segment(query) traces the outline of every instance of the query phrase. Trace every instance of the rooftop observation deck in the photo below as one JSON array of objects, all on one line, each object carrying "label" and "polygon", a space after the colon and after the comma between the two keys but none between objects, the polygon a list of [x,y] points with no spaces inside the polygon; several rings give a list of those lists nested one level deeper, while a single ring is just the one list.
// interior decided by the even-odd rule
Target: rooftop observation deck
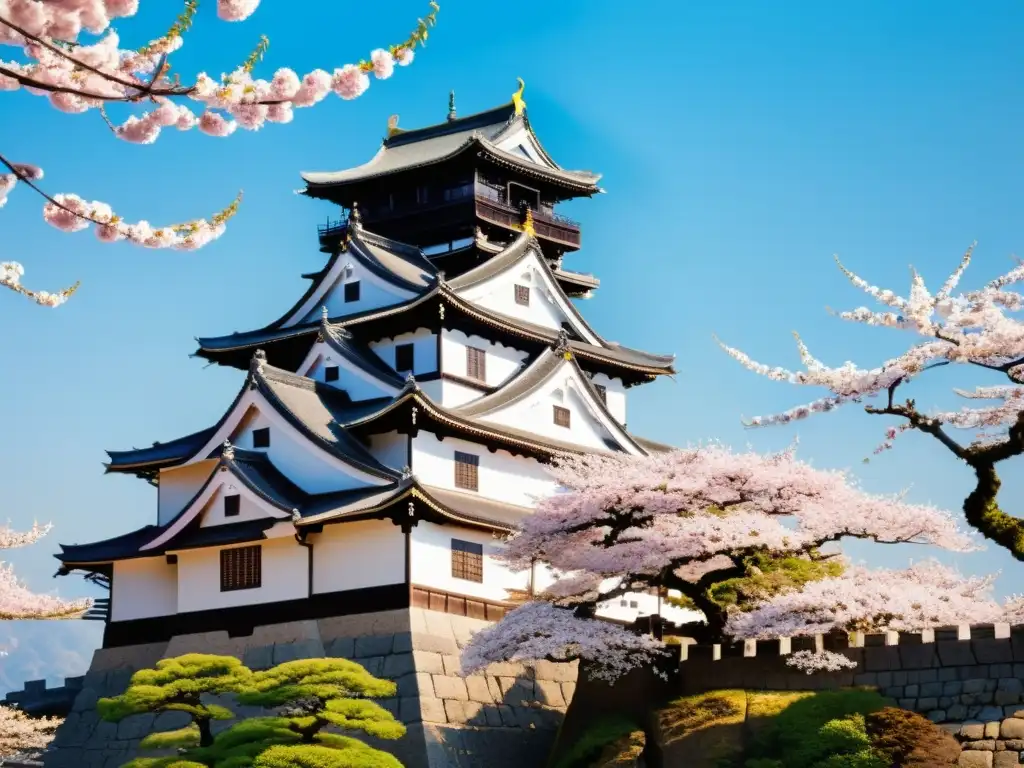
[{"label": "rooftop observation deck", "polygon": [[[470,214],[482,221],[512,231],[521,231],[525,209],[510,202],[507,189],[479,181],[439,190],[426,202],[412,202],[401,205],[359,206],[363,222],[367,229],[373,230],[375,224],[387,224],[407,217],[428,215],[440,217],[457,210],[462,214]],[[532,211],[536,236],[572,250],[578,249],[581,244],[580,224],[542,205]],[[317,227],[321,249],[327,251],[334,249],[347,230],[347,216]]]}]

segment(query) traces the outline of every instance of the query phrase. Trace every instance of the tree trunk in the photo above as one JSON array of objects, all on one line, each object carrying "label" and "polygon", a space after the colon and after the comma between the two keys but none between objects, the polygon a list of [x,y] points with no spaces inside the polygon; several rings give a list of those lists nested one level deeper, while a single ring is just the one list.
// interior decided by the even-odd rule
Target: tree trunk
[{"label": "tree trunk", "polygon": [[1001,484],[993,463],[971,464],[977,477],[976,487],[966,498],[963,507],[967,523],[989,539],[1006,549],[1018,560],[1024,560],[1024,520],[1012,516],[1002,511],[997,502],[997,497]]},{"label": "tree trunk", "polygon": [[214,740],[211,728],[211,718],[207,716],[197,716],[195,720],[200,733],[200,739],[199,746],[204,747],[211,746]]}]

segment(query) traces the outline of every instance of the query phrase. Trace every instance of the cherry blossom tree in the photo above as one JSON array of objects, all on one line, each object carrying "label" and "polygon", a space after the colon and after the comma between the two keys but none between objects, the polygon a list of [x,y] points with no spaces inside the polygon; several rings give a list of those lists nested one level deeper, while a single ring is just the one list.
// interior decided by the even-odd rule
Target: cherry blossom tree
[{"label": "cherry blossom tree", "polygon": [[[722,344],[723,350],[748,369],[773,380],[823,388],[829,395],[780,414],[754,418],[747,423],[750,427],[784,424],[880,396],[881,404],[864,406],[867,413],[895,418],[876,454],[891,449],[896,436],[911,430],[929,435],[974,472],[977,483],[962,505],[968,524],[1019,559],[1024,559],[1024,520],[1004,512],[996,501],[1001,483],[995,467],[1000,463],[1024,452],[1024,326],[1014,314],[1024,308],[1024,295],[1011,288],[1024,279],[1024,263],[975,290],[953,295],[973,255],[972,245],[956,269],[934,295],[914,269],[907,298],[872,285],[836,262],[849,280],[883,306],[880,312],[863,307],[837,314],[842,320],[907,331],[920,338],[903,353],[874,368],[861,368],[851,362],[833,368],[815,358],[798,336],[797,345],[804,371],[793,371],[760,364],[738,349]],[[925,412],[918,408],[914,399],[898,400],[898,391],[926,371],[949,365],[962,365],[1003,378],[1010,383],[954,391],[972,404],[954,411]],[[974,438],[967,441],[955,439],[953,430],[972,430]]]},{"label": "cherry blossom tree", "polygon": [[35,753],[43,749],[51,742],[62,719],[50,717],[31,718],[19,709],[0,705],[0,759],[10,758],[19,755]]},{"label": "cherry blossom tree", "polygon": [[[32,593],[16,576],[12,567],[6,563],[0,563],[0,620],[49,619],[61,619],[78,618],[90,608],[91,601],[87,599],[73,600],[65,600],[52,595],[40,595]],[[26,532],[18,532],[6,527],[0,527],[0,550],[25,546],[36,542],[50,530],[50,526],[35,525],[32,529]]]},{"label": "cherry blossom tree", "polygon": [[[138,48],[122,48],[118,34],[110,26],[115,19],[134,16],[140,0],[0,0],[0,43],[20,50],[22,61],[0,61],[0,91],[18,91],[48,99],[57,110],[68,114],[98,113],[118,139],[139,144],[153,144],[167,127],[183,131],[195,129],[211,137],[228,137],[238,129],[257,130],[267,124],[292,122],[294,110],[319,104],[331,93],[350,101],[367,91],[371,77],[389,79],[397,67],[412,63],[416,46],[424,44],[438,12],[437,2],[404,42],[371,51],[368,59],[335,68],[332,72],[317,68],[302,76],[288,68],[279,68],[269,80],[252,76],[268,47],[267,37],[261,37],[250,55],[229,74],[216,78],[202,72],[185,82],[171,67],[170,57],[181,48],[198,11],[198,0],[185,0],[185,9],[165,34]],[[149,248],[197,249],[220,237],[239,204],[241,195],[217,215],[158,227],[146,221],[128,223],[107,203],[88,200],[74,194],[48,194],[39,184],[44,173],[38,166],[9,159],[0,153],[0,208],[17,183],[44,197],[43,219],[66,233],[92,228],[102,242],[128,241]],[[0,284],[44,306],[60,306],[79,285],[54,292],[29,290],[20,281],[25,269],[16,261],[0,261]],[[229,22],[244,21],[255,12],[261,0],[217,0],[218,17]],[[114,121],[106,111],[111,104],[129,107],[125,118]],[[78,42],[83,31],[96,39]]]},{"label": "cherry blossom tree", "polygon": [[[562,490],[541,502],[499,555],[513,571],[522,571],[538,560],[550,565],[557,577],[538,600],[516,609],[495,626],[481,630],[464,652],[461,668],[468,673],[498,661],[583,658],[598,665],[598,676],[614,677],[657,658],[660,642],[594,618],[596,604],[625,594],[654,588],[677,590],[705,615],[704,627],[685,632],[705,642],[813,634],[831,630],[908,629],[999,620],[1005,610],[988,597],[991,580],[965,579],[937,563],[921,564],[907,571],[876,574],[849,565],[837,575],[759,595],[743,604],[727,606],[713,598],[717,584],[748,575],[757,557],[804,557],[813,560],[837,556],[822,550],[844,539],[928,545],[961,552],[977,549],[972,536],[962,532],[949,514],[932,506],[908,503],[899,496],[878,496],[860,490],[846,472],[816,469],[796,459],[792,450],[772,455],[733,451],[714,445],[643,457],[592,455],[559,459],[553,471]],[[843,662],[829,654],[795,659],[798,665],[818,668]]]}]

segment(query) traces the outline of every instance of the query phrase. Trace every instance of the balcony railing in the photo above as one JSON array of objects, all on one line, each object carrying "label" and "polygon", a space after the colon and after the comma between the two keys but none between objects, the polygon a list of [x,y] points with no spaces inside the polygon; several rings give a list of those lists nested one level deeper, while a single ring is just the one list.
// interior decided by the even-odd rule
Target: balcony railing
[{"label": "balcony railing", "polygon": [[[396,205],[360,206],[360,211],[367,222],[376,222],[416,214],[425,213],[460,203],[475,202],[476,214],[485,220],[508,229],[521,230],[523,219],[523,208],[510,202],[506,189],[480,181],[442,190],[431,190],[433,199]],[[581,240],[579,223],[543,207],[532,211],[535,231],[538,237],[574,247],[579,247]],[[321,245],[327,245],[343,235],[349,226],[347,214],[317,227]]]}]

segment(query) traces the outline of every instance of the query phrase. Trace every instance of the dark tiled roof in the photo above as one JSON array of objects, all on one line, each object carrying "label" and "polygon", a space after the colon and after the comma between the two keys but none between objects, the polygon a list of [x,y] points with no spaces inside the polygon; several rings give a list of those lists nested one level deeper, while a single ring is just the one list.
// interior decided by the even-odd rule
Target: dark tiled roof
[{"label": "dark tiled roof", "polygon": [[189,457],[212,437],[216,428],[208,428],[165,443],[155,443],[152,447],[127,451],[106,451],[111,461],[106,464],[108,472],[130,470],[144,465],[152,469],[157,469],[161,466],[170,466]]},{"label": "dark tiled roof", "polygon": [[361,370],[384,383],[400,389],[404,386],[404,379],[391,368],[370,348],[354,339],[345,329],[334,326],[324,319],[321,324],[321,337],[328,346],[346,360]]},{"label": "dark tiled roof", "polygon": [[508,104],[486,112],[417,130],[400,132],[386,139],[377,153],[369,162],[349,169],[331,172],[302,172],[301,177],[308,185],[306,193],[316,195],[316,188],[356,183],[400,172],[428,166],[449,160],[467,151],[476,151],[486,154],[494,160],[531,174],[579,187],[595,189],[601,175],[585,171],[569,171],[556,166],[545,151],[545,160],[551,163],[551,167],[540,165],[498,148],[495,144],[514,127],[522,123],[533,133],[524,117],[515,117],[512,105]]}]

